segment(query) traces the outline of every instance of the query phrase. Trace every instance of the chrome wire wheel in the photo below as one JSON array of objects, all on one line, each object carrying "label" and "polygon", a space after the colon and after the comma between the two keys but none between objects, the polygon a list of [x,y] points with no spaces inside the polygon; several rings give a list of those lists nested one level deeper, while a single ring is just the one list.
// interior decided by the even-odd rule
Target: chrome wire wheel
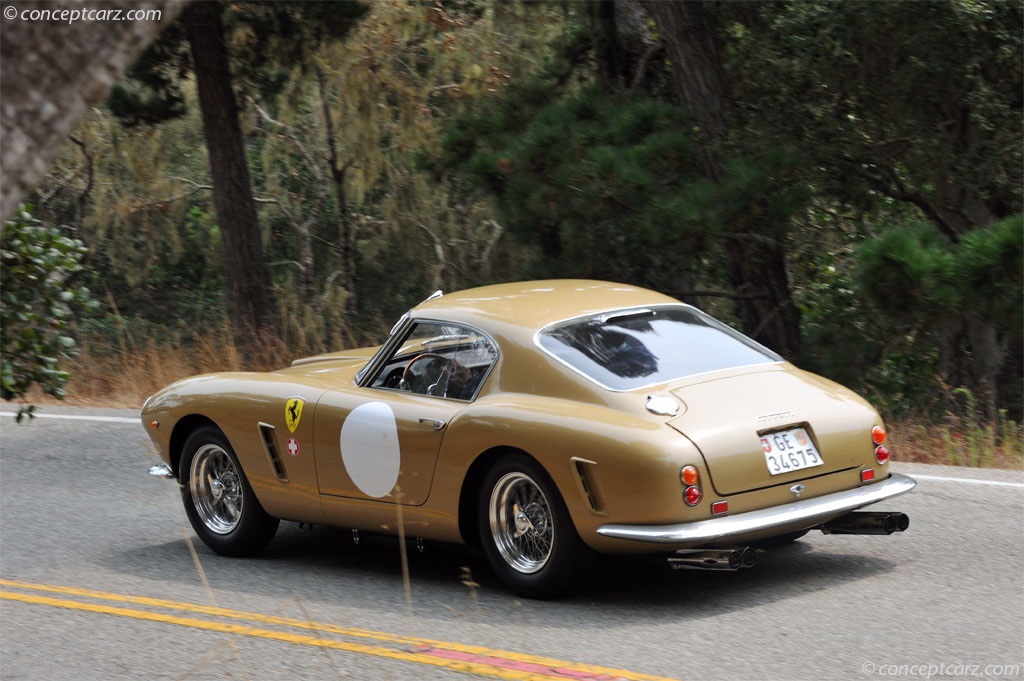
[{"label": "chrome wire wheel", "polygon": [[543,569],[551,557],[555,539],[551,506],[543,491],[529,475],[519,472],[510,472],[499,479],[492,489],[488,506],[489,525],[494,545],[506,563],[521,574],[533,574]]},{"label": "chrome wire wheel", "polygon": [[236,529],[242,517],[243,491],[240,473],[233,459],[224,448],[216,444],[204,444],[196,452],[192,460],[189,478],[190,493],[194,506],[203,525],[212,532],[222,536],[228,534]]}]

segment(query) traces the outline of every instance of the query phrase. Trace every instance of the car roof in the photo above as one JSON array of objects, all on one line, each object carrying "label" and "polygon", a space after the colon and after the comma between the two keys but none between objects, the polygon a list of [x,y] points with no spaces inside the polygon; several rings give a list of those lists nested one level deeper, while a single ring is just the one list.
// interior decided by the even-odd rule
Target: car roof
[{"label": "car roof", "polygon": [[629,285],[599,281],[571,279],[556,279],[500,284],[470,289],[429,299],[411,310],[413,317],[424,318],[450,319],[489,328],[496,322],[506,327],[516,327],[531,334],[548,325],[572,318],[618,309],[649,305],[678,304],[677,300],[653,291]]}]

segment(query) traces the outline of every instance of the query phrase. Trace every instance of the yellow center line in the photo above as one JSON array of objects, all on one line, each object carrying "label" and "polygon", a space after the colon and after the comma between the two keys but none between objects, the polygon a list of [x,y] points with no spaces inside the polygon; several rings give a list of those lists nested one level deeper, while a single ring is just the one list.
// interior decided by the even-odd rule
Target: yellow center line
[{"label": "yellow center line", "polygon": [[[673,681],[663,677],[457,643],[397,635],[271,615],[237,611],[224,608],[62,586],[39,584],[0,579],[0,586],[27,591],[49,593],[100,600],[108,603],[95,603],[0,590],[0,598],[13,601],[104,614],[291,643],[339,650],[439,667],[485,677],[521,681],[549,681],[566,678],[635,681]],[[109,603],[123,603],[245,621],[251,623],[282,626],[361,639],[408,648],[404,649],[351,641],[341,641],[250,626],[115,606]]]}]

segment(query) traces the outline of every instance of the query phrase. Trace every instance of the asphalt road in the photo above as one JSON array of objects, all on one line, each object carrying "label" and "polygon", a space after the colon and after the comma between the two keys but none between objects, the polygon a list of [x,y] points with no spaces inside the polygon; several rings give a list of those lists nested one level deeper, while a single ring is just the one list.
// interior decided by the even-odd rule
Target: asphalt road
[{"label": "asphalt road", "polygon": [[43,414],[87,419],[39,418],[22,426],[0,415],[0,679],[253,679],[683,679],[1024,679],[1024,472],[898,465],[921,482],[914,492],[885,506],[911,515],[910,531],[891,537],[811,535],[789,547],[760,555],[757,567],[736,573],[672,571],[659,560],[605,560],[573,598],[555,602],[521,601],[500,588],[479,557],[458,547],[427,545],[423,554],[409,546],[407,581],[397,540],[370,537],[355,545],[350,533],[284,524],[275,542],[257,559],[227,559],[214,555],[192,537],[174,483],[145,475],[156,458],[139,423],[132,411],[44,408]]}]

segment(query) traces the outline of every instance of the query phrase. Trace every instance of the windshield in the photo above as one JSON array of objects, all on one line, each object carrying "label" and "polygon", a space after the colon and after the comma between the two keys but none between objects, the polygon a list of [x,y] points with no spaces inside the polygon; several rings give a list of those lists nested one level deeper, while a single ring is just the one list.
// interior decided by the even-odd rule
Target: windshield
[{"label": "windshield", "polygon": [[697,309],[686,306],[659,307],[627,309],[564,322],[544,329],[538,334],[538,342],[545,351],[593,381],[611,390],[625,391],[701,373],[742,366],[781,361],[781,357]]}]

